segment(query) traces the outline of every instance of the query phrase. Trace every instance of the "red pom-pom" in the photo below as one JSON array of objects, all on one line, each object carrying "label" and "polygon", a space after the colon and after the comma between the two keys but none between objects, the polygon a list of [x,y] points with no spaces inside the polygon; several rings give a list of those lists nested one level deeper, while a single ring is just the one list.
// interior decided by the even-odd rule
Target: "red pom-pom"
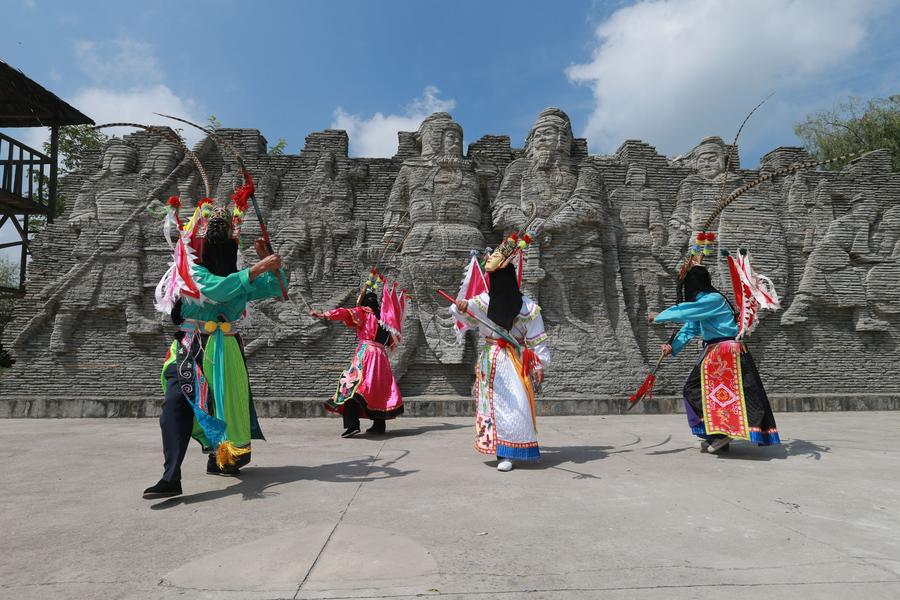
[{"label": "red pom-pom", "polygon": [[207,204],[211,204],[212,200],[209,198],[203,198],[198,201],[197,206],[198,207],[202,207]]},{"label": "red pom-pom", "polygon": [[716,239],[716,234],[711,232],[707,234],[707,240],[711,242],[714,242]]},{"label": "red pom-pom", "polygon": [[515,232],[510,235],[510,239],[514,242],[517,242],[518,240],[518,236]]},{"label": "red pom-pom", "polygon": [[530,244],[532,240],[531,235],[527,233],[523,236],[522,240],[526,242],[526,244]]},{"label": "red pom-pom", "polygon": [[181,204],[180,199],[178,196],[172,196],[167,200],[167,205],[171,207],[176,210],[180,208]]}]

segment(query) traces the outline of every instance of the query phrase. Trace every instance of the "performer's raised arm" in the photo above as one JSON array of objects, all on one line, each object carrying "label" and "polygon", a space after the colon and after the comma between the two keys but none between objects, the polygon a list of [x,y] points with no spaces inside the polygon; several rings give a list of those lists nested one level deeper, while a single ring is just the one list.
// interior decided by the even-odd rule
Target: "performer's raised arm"
[{"label": "performer's raised arm", "polygon": [[[275,271],[280,271],[281,265],[281,259],[279,255],[273,254],[261,260],[249,268],[223,276],[215,275],[202,265],[195,266],[194,275],[202,293],[213,302],[227,302],[243,296],[250,300],[255,293],[262,298],[272,296],[268,292],[268,279],[259,282],[255,281],[260,277]],[[277,286],[277,277],[273,277]]]}]

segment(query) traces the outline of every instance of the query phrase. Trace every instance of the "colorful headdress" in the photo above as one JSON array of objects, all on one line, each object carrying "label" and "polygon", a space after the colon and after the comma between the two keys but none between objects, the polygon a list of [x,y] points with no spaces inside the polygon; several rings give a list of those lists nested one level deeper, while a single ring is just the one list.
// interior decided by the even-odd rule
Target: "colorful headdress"
[{"label": "colorful headdress", "polygon": [[679,279],[683,280],[689,270],[695,266],[702,264],[705,257],[711,255],[713,251],[712,247],[716,240],[716,234],[712,232],[698,232],[695,237],[694,241],[689,248],[689,257],[683,264],[679,273]]},{"label": "colorful headdress", "polygon": [[379,272],[373,268],[367,275],[363,282],[357,302],[359,305],[366,293],[371,293],[377,296],[381,293],[379,300],[380,310],[379,324],[393,336],[389,346],[393,349],[402,339],[402,327],[410,302],[406,290],[401,288],[398,293],[398,285],[396,281],[390,282]]},{"label": "colorful headdress", "polygon": [[[261,236],[270,254],[273,250],[267,227],[259,207],[254,197],[255,189],[253,180],[240,154],[237,149],[220,136],[216,134],[214,130],[197,124],[186,119],[160,113],[155,113],[160,116],[186,124],[206,133],[213,142],[230,153],[237,162],[243,182],[231,196],[233,207],[231,217],[231,236],[238,243],[240,227],[243,222],[244,214],[248,207],[248,202],[252,201],[260,230]],[[285,282],[280,273],[277,275],[282,294],[282,300],[288,300],[288,294]],[[238,253],[238,259],[240,259],[242,254]],[[211,195],[207,191],[207,196]]]},{"label": "colorful headdress", "polygon": [[515,232],[505,238],[486,258],[484,264],[484,271],[491,272],[504,267],[519,253],[525,250],[532,241],[531,235],[527,233],[520,234]]}]

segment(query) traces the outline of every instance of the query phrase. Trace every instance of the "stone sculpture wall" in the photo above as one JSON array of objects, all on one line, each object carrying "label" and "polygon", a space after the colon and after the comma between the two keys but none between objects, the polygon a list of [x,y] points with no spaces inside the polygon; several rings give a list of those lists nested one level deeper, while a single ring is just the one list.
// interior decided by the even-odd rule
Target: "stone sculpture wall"
[{"label": "stone sculpture wall", "polygon": [[[319,415],[321,401],[330,395],[356,343],[351,331],[307,317],[304,299],[320,310],[351,303],[363,275],[387,247],[405,238],[400,254],[388,252],[383,267],[413,294],[413,307],[405,324],[406,339],[393,358],[412,413],[467,413],[476,347],[472,339],[458,347],[431,289],[457,287],[470,250],[496,244],[504,231],[520,226],[532,214],[545,225],[538,243],[529,248],[523,287],[541,303],[554,357],[540,403],[542,413],[617,412],[654,361],[669,331],[645,325],[647,313],[675,302],[674,268],[693,229],[706,217],[723,187],[725,156],[730,155],[727,190],[809,156],[798,148],[779,148],[764,156],[758,170],[742,169],[737,151],[717,137],[705,138],[681,158],[670,160],[642,141],[628,140],[611,156],[589,155],[585,140],[574,138],[568,116],[557,108],[539,114],[523,148],[514,148],[507,136],[486,136],[464,148],[462,127],[444,112],[428,116],[416,133],[399,133],[398,152],[392,159],[349,158],[347,133],[333,130],[310,134],[299,155],[267,155],[266,142],[256,130],[219,130],[219,134],[240,149],[257,182],[257,192],[275,244],[291,272],[290,302],[271,300],[255,304],[251,321],[242,325],[255,397],[262,415]],[[18,358],[14,367],[0,375],[0,416],[123,416],[156,414],[162,398],[158,373],[173,328],[166,317],[153,312],[153,290],[170,257],[158,218],[145,209],[148,193],[157,187],[156,208],[171,194],[180,194],[186,212],[204,194],[201,179],[182,153],[144,131],[110,142],[103,152],[85,157],[83,169],[60,184],[67,211],[34,240],[27,296],[18,303],[3,342]],[[723,248],[748,248],[758,271],[773,278],[785,310],[765,316],[749,342],[778,409],[900,408],[898,341],[900,334],[900,178],[885,151],[873,151],[838,172],[807,171],[780,177],[753,190],[725,211],[716,225]],[[650,411],[677,410],[681,383],[696,355],[687,351],[664,366]],[[235,166],[208,138],[195,147],[220,198],[236,184]],[[720,289],[731,290],[719,259],[710,265]],[[259,233],[255,217],[249,216],[242,233],[246,245]]]}]

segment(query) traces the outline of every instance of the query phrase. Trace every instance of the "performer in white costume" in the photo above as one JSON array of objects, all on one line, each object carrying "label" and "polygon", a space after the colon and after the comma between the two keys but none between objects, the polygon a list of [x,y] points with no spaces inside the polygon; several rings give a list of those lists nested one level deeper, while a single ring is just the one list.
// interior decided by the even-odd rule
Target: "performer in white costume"
[{"label": "performer in white costume", "polygon": [[[539,305],[520,292],[517,272],[512,260],[531,239],[526,235],[522,241],[514,235],[505,240],[487,259],[484,269],[487,273],[486,280],[478,264],[474,261],[457,303],[449,308],[457,320],[460,331],[476,327],[481,337],[480,350],[476,370],[476,437],[475,448],[478,452],[497,455],[499,471],[510,471],[513,467],[513,460],[536,460],[540,458],[536,424],[535,394],[543,380],[544,369],[551,359]],[[482,286],[472,286],[472,275],[484,282]],[[470,292],[486,286],[490,289],[474,295]]]}]

